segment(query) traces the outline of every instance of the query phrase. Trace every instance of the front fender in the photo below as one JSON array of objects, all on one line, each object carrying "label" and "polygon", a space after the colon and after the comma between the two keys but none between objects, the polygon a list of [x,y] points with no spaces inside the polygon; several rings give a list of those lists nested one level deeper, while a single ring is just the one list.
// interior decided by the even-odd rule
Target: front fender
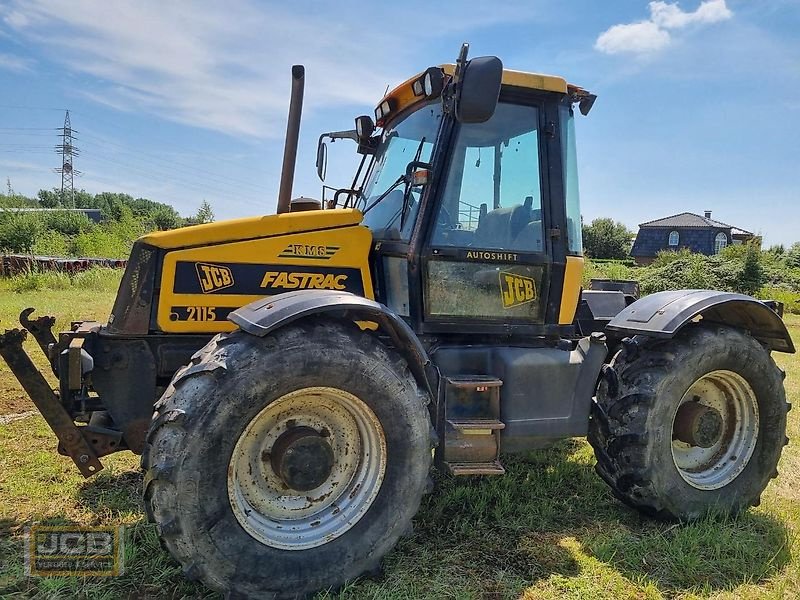
[{"label": "front fender", "polygon": [[704,290],[678,290],[654,293],[631,304],[614,317],[605,328],[609,333],[628,336],[640,334],[658,338],[672,338],[686,325],[700,316],[704,322],[724,324],[747,330],[755,338],[775,351],[794,353],[796,349],[783,321],[777,314],[761,301],[743,294]]},{"label": "front fender", "polygon": [[435,398],[433,391],[437,389],[437,383],[427,353],[415,333],[402,318],[381,303],[347,292],[332,290],[298,290],[260,299],[231,312],[227,318],[246,332],[261,337],[296,320],[313,315],[328,313],[355,321],[375,321],[381,330],[390,336],[395,349],[407,360],[409,367],[417,382]]}]

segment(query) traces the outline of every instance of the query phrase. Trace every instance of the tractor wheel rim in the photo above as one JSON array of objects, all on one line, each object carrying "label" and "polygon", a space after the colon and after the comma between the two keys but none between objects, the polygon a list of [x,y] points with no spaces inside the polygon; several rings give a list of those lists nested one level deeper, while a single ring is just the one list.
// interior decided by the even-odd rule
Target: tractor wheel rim
[{"label": "tractor wheel rim", "polygon": [[[385,435],[377,416],[362,400],[343,390],[327,387],[312,387],[294,391],[275,400],[256,415],[241,434],[234,448],[228,470],[228,495],[233,512],[240,525],[254,538],[267,546],[289,550],[302,550],[322,545],[344,534],[362,518],[376,498],[385,475],[387,456]],[[314,488],[292,489],[290,482],[311,482]],[[287,457],[296,450],[303,454],[301,459]],[[295,477],[287,477],[287,472],[293,472]],[[276,459],[272,453],[282,453]]]},{"label": "tractor wheel rim", "polygon": [[[739,476],[751,459],[758,440],[759,416],[757,397],[748,382],[737,373],[726,370],[717,370],[706,374],[694,382],[683,396],[673,418],[671,451],[674,463],[681,477],[690,485],[700,490],[712,490],[722,488]],[[686,441],[687,415],[698,415],[697,406],[705,413],[705,433],[712,432],[704,438],[700,435],[701,441]],[[699,403],[693,406],[687,403]]]}]

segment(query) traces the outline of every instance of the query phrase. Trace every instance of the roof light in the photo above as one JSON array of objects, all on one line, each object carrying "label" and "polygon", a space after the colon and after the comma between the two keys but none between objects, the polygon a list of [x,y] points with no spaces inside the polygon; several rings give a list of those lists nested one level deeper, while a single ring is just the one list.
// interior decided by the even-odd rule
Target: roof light
[{"label": "roof light", "polygon": [[412,90],[415,96],[419,96],[423,95],[424,91],[423,83],[420,78],[413,82],[412,86]]},{"label": "roof light", "polygon": [[424,77],[424,84],[423,82],[425,96],[431,96],[433,92],[433,83],[431,73],[428,71]]}]

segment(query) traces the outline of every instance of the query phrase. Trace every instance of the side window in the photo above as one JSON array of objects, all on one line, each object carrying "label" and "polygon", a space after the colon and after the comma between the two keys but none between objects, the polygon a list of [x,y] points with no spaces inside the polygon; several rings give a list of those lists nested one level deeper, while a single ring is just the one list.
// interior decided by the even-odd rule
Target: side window
[{"label": "side window", "polygon": [[561,136],[562,158],[564,173],[564,189],[566,205],[568,251],[572,254],[582,254],[582,229],[579,194],[577,157],[574,114],[572,108],[567,106],[561,106]]},{"label": "side window", "polygon": [[433,245],[495,249],[525,252],[544,252],[539,151],[539,113],[536,107],[500,103],[490,120],[485,123],[462,125],[459,132],[432,240]]}]

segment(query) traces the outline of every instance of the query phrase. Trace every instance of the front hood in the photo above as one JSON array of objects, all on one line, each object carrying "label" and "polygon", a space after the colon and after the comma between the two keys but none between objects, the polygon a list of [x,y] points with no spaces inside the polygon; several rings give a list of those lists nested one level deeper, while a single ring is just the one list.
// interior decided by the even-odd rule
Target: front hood
[{"label": "front hood", "polygon": [[355,209],[328,209],[241,218],[181,228],[174,230],[151,233],[140,238],[142,242],[163,249],[173,249],[184,248],[296,233],[356,225],[362,221],[362,213]]}]

